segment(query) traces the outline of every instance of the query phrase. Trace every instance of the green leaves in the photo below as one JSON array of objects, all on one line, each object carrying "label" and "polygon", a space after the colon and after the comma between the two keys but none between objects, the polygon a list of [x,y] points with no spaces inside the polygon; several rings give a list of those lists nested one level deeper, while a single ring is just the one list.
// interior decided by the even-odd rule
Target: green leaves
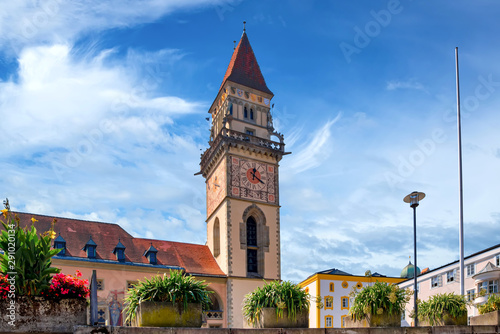
[{"label": "green leaves", "polygon": [[437,320],[442,319],[446,313],[455,318],[459,318],[467,314],[467,307],[468,303],[464,296],[456,295],[453,293],[444,293],[442,294],[437,294],[430,297],[427,301],[419,303],[418,310],[418,318],[424,320],[428,320],[431,326],[435,324]]},{"label": "green leaves", "polygon": [[243,310],[243,314],[248,323],[255,324],[259,322],[262,309],[268,307],[276,307],[277,311],[277,317],[282,319],[285,308],[288,312],[288,316],[295,320],[297,312],[309,309],[309,301],[310,297],[308,293],[301,289],[299,285],[294,284],[289,281],[280,282],[278,281],[274,281],[265,284],[262,288],[258,288],[245,296]]},{"label": "green leaves", "polygon": [[498,294],[491,294],[488,298],[487,302],[485,304],[478,306],[479,314],[483,314],[491,312],[498,310],[500,310],[500,295]]},{"label": "green leaves", "polygon": [[31,227],[21,228],[19,218],[13,215],[8,209],[8,203],[6,200],[5,205],[7,211],[3,210],[6,222],[2,221],[3,230],[0,236],[0,247],[4,252],[0,257],[0,272],[5,275],[10,272],[16,272],[16,290],[19,295],[38,295],[50,286],[51,275],[59,272],[59,269],[50,267],[52,266],[51,258],[58,254],[59,250],[55,249],[51,249],[51,238],[54,234],[52,229],[46,233],[38,235],[36,228],[32,225]]},{"label": "green leaves", "polygon": [[364,287],[360,292],[355,287],[349,296],[355,300],[349,312],[353,319],[360,320],[371,314],[377,314],[386,313],[390,315],[400,313],[404,310],[405,306],[412,291],[400,289],[398,286],[378,281],[369,286]]},{"label": "green leaves", "polygon": [[201,303],[204,310],[208,309],[211,303],[209,295],[213,291],[208,291],[206,282],[197,280],[192,276],[185,275],[182,271],[176,271],[170,270],[169,275],[164,274],[163,276],[159,275],[154,276],[150,279],[145,278],[143,281],[139,281],[133,288],[129,289],[125,299],[125,307],[124,312],[126,315],[126,321],[133,320],[136,316],[138,306],[143,301],[156,301],[160,302],[165,301],[174,303],[179,302],[183,303],[186,310],[188,303]]}]

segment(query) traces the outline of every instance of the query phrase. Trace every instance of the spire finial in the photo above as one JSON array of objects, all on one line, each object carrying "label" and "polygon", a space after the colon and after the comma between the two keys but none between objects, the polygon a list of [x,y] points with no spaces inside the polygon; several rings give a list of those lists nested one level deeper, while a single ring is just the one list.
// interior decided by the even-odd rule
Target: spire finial
[{"label": "spire finial", "polygon": [[246,32],[246,29],[245,24],[246,26],[246,21],[243,21],[244,29],[243,27],[243,32]]}]

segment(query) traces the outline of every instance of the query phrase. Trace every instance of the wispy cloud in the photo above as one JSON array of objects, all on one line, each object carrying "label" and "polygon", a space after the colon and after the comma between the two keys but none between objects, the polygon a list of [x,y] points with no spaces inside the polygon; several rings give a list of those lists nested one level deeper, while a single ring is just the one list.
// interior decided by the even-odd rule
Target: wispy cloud
[{"label": "wispy cloud", "polygon": [[427,92],[427,90],[425,86],[419,82],[413,79],[410,80],[406,81],[393,80],[388,82],[387,81],[386,89],[390,91],[401,89],[416,90]]},{"label": "wispy cloud", "polygon": [[288,166],[289,171],[294,174],[297,174],[318,166],[327,158],[327,150],[325,148],[330,144],[331,134],[331,127],[342,117],[340,112],[335,118],[335,119],[327,121],[323,126],[311,134],[310,138],[304,139],[308,142],[302,145],[301,145],[295,153]]}]

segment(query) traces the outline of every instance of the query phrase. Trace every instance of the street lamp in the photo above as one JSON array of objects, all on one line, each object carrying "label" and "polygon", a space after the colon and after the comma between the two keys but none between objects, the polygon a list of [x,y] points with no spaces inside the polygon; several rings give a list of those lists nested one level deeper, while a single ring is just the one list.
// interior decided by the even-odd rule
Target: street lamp
[{"label": "street lamp", "polygon": [[419,326],[418,325],[418,311],[417,300],[418,296],[417,285],[417,252],[416,229],[416,207],[419,205],[419,201],[423,199],[426,195],[422,192],[414,191],[403,199],[405,203],[410,203],[410,205],[413,209],[414,223],[414,303],[415,323],[415,327]]}]

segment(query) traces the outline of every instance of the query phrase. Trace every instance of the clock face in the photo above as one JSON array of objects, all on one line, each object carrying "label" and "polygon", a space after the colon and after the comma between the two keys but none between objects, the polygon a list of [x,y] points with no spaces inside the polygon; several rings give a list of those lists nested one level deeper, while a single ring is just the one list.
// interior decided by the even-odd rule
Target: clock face
[{"label": "clock face", "polygon": [[248,161],[241,164],[240,169],[240,174],[242,185],[246,188],[252,190],[260,190],[264,189],[267,185],[267,175],[266,166],[257,162],[248,162]]}]

